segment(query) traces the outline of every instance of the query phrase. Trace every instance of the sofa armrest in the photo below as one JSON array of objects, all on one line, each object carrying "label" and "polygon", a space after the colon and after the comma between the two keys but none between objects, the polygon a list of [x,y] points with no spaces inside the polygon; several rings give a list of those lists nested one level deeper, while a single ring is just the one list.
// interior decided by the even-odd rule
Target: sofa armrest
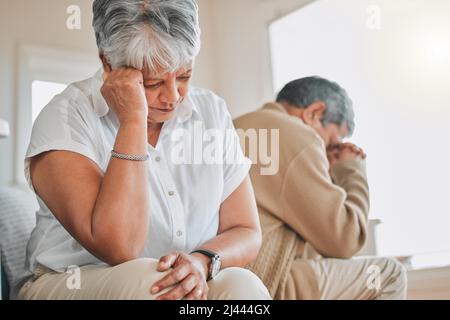
[{"label": "sofa armrest", "polygon": [[357,255],[358,256],[376,256],[378,252],[377,253],[376,238],[376,228],[380,223],[381,225],[382,221],[378,219],[369,219],[367,229],[367,237],[365,245],[363,247]]}]

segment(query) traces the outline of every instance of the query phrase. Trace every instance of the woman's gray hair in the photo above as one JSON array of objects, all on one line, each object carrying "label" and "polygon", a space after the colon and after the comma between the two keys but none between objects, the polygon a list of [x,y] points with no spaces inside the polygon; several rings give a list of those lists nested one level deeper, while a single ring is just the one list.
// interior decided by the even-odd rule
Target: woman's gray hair
[{"label": "woman's gray hair", "polygon": [[316,102],[321,101],[326,104],[326,109],[321,122],[325,125],[331,123],[338,124],[340,127],[346,123],[348,127],[349,137],[353,133],[355,125],[354,120],[354,114],[352,102],[345,90],[336,83],[317,76],[313,76],[295,80],[287,84],[279,93],[276,100],[278,102],[287,102],[289,105],[300,108],[305,108]]},{"label": "woman's gray hair", "polygon": [[195,0],[94,0],[93,5],[93,26],[99,51],[103,54],[113,69],[124,67],[131,67],[141,70],[147,66],[153,73],[157,70],[174,71],[186,64],[192,62],[199,52],[200,48],[200,31],[198,19],[198,6]]}]

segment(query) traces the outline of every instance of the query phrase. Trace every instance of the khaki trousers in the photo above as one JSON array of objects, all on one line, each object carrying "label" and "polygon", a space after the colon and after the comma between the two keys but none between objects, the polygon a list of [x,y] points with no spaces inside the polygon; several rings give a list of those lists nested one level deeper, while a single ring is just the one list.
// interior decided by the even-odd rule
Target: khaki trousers
[{"label": "khaki trousers", "polygon": [[[295,258],[288,280],[289,284],[286,287],[285,298],[290,299],[303,299],[346,300],[365,300],[369,299],[382,300],[388,299],[395,300],[401,300],[406,299],[407,280],[405,267],[394,259],[382,257],[358,257],[351,259],[335,259],[329,258],[307,259]],[[315,281],[305,281],[305,275],[308,275],[307,279]],[[311,283],[314,285],[307,285]]]},{"label": "khaki trousers", "polygon": [[[25,283],[19,293],[19,298],[24,299],[96,299],[152,300],[171,288],[167,288],[156,295],[150,294],[150,289],[154,282],[162,278],[169,271],[163,272],[156,271],[158,260],[147,258],[139,258],[116,266],[94,265],[88,265],[79,268],[79,281],[77,286],[76,272],[66,273],[60,273],[39,267],[34,278]],[[266,288],[260,279],[254,273],[242,268],[233,267],[224,269],[212,280],[208,282],[209,288],[208,299],[213,300],[265,300],[271,298]]]}]

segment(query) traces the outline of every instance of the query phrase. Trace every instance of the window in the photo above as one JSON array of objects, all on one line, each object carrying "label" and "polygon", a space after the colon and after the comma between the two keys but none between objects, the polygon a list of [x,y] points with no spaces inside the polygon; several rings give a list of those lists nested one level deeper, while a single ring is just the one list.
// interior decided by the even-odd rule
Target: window
[{"label": "window", "polygon": [[447,87],[450,82],[450,5],[449,1],[403,0],[349,0],[345,1],[319,0],[271,24],[270,31],[274,89],[277,93],[285,83],[304,76],[317,75],[336,81],[346,89],[353,101],[356,115],[356,128],[354,136],[350,140],[363,147],[368,155],[367,164],[371,196],[371,209],[370,218],[379,218],[383,222],[377,229],[377,241],[378,253],[382,255],[410,255],[426,257],[420,261],[421,266],[443,263],[450,264],[450,254],[439,254],[450,251],[450,203],[448,199],[450,175],[450,151],[447,140],[450,135],[450,92]]},{"label": "window", "polygon": [[67,86],[66,84],[54,82],[42,81],[36,80],[32,82],[32,122],[34,122],[40,112],[50,101],[53,97],[63,91]]}]

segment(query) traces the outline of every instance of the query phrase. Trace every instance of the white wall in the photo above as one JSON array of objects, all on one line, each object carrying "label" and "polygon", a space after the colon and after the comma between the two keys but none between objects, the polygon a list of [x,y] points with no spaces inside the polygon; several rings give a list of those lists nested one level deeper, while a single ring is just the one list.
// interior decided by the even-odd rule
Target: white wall
[{"label": "white wall", "polygon": [[[309,0],[205,0],[200,2],[200,6],[204,6],[206,1],[208,2],[210,17],[206,17],[212,20],[206,26],[213,35],[204,45],[214,58],[212,70],[213,88],[226,100],[233,116],[237,116],[255,109],[261,106],[265,102],[273,99],[272,81],[268,27],[271,22],[313,1]],[[200,18],[205,19],[204,15]]]},{"label": "white wall", "polygon": [[213,13],[214,9],[212,0],[197,0],[199,5],[199,11],[201,32],[202,46],[200,53],[196,60],[193,81],[192,80],[193,85],[204,87],[214,91],[218,91],[217,79],[215,71],[217,60],[215,52],[216,47],[215,44],[216,43],[215,34],[216,26],[214,21],[215,17]]}]

